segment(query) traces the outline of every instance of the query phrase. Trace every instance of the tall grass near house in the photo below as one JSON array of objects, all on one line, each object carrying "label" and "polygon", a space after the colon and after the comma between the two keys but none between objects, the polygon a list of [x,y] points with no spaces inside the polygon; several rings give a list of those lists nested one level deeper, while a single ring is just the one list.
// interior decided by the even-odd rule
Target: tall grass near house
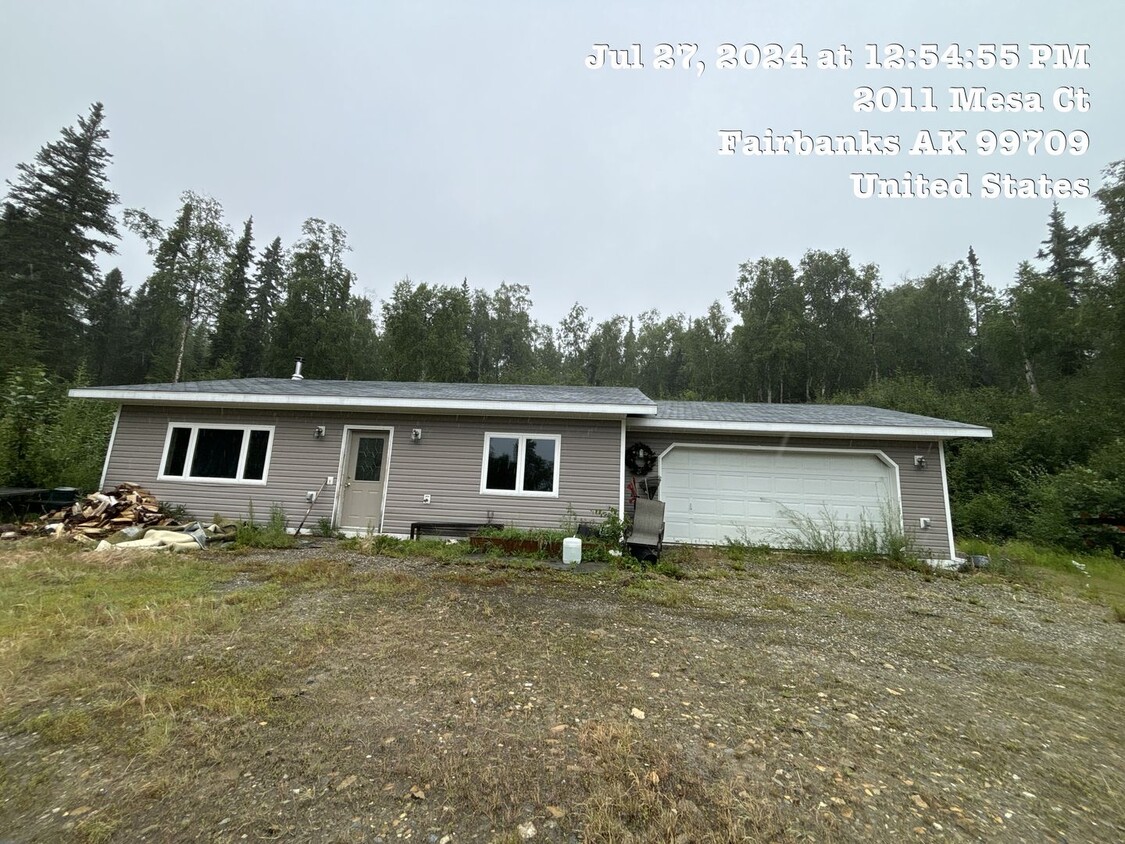
[{"label": "tall grass near house", "polygon": [[778,544],[784,547],[808,551],[833,559],[839,559],[849,556],[881,556],[895,562],[906,563],[916,562],[921,555],[913,537],[903,529],[901,510],[891,502],[884,502],[880,508],[877,522],[870,521],[863,513],[854,525],[847,524],[834,512],[823,506],[816,514],[808,514],[786,506],[780,508],[788,526],[775,532],[774,537]]},{"label": "tall grass near house", "polygon": [[280,505],[275,504],[271,507],[269,520],[262,526],[255,522],[252,503],[247,520],[239,523],[236,538],[236,544],[245,547],[272,549],[292,548],[298,544],[296,539],[288,533],[286,515]]}]

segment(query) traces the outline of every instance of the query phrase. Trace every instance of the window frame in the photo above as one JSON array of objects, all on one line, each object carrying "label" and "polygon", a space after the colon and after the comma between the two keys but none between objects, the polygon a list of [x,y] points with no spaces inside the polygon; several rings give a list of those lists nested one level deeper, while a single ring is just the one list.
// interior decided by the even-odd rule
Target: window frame
[{"label": "window frame", "polygon": [[[485,495],[540,498],[559,498],[559,491],[561,456],[561,434],[503,432],[497,431],[486,431],[484,436],[480,483],[480,494]],[[553,472],[552,491],[548,492],[523,490],[520,486],[523,481],[525,465],[527,440],[553,440],[555,445],[555,454]],[[517,488],[513,490],[487,488],[487,481],[490,445],[490,441],[492,437],[514,439],[518,441],[516,472]]]},{"label": "window frame", "polygon": [[[267,484],[275,436],[275,425],[218,423],[206,422],[183,422],[169,421],[158,469],[157,480],[164,481],[201,484],[206,483],[230,484],[263,486]],[[243,436],[236,471],[236,477],[230,478],[189,475],[194,458],[199,429],[239,430],[243,432]],[[268,433],[263,469],[262,479],[243,479],[252,431],[264,431]],[[184,475],[170,475],[165,472],[174,429],[190,429],[187,449],[184,464]]]}]

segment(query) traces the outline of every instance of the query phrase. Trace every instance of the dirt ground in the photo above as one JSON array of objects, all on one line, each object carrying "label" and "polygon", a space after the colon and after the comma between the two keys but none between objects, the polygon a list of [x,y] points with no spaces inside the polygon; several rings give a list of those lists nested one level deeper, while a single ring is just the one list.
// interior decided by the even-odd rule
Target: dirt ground
[{"label": "dirt ground", "polygon": [[938,576],[860,563],[840,565],[778,555],[739,565],[718,557],[684,562],[681,579],[616,570],[583,574],[491,561],[375,557],[329,544],[296,550],[89,562],[91,554],[58,559],[44,551],[0,557],[0,828],[3,841],[132,841],[515,842],[924,841],[1125,841],[1125,627],[1094,602],[990,575]]}]

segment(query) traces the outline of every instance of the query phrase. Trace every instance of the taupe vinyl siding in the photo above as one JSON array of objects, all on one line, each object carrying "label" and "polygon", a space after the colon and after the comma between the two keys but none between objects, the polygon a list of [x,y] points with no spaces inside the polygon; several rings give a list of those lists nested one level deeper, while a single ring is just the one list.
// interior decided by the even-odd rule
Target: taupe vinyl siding
[{"label": "taupe vinyl siding", "polygon": [[[943,558],[951,557],[948,539],[948,524],[946,516],[938,441],[916,441],[748,436],[685,432],[636,430],[627,432],[627,445],[642,441],[659,455],[673,443],[690,444],[779,446],[793,448],[836,448],[879,449],[898,466],[904,525],[906,530],[913,535],[919,547],[931,555]],[[920,471],[914,465],[915,454],[926,457],[926,468]],[[923,531],[919,526],[921,517],[931,518],[931,526]]]},{"label": "taupe vinyl siding", "polygon": [[[273,503],[282,506],[293,528],[307,511],[306,491],[317,491],[328,475],[339,476],[344,426],[392,430],[382,533],[408,534],[413,521],[485,521],[490,517],[501,523],[522,527],[558,527],[570,504],[580,519],[594,520],[593,511],[620,505],[620,420],[558,419],[409,414],[382,414],[125,406],[122,410],[104,483],[109,487],[128,480],[143,485],[163,501],[181,505],[202,520],[217,513],[230,518],[246,518],[252,505],[255,518],[265,520]],[[169,422],[271,425],[275,430],[266,485],[157,480]],[[480,483],[485,432],[557,434],[561,437],[559,493],[557,499],[481,494]],[[315,526],[319,518],[333,518],[338,485],[325,488],[309,515],[307,526]],[[313,430],[322,424],[327,429],[323,439],[314,439]],[[411,442],[411,428],[422,428],[422,440]],[[429,506],[422,503],[424,493],[432,496]]]}]

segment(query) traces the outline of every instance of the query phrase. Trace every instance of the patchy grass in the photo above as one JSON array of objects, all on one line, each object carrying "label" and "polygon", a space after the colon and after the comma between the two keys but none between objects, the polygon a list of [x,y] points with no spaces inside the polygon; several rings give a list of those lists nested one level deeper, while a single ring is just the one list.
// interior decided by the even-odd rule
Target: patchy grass
[{"label": "patchy grass", "polygon": [[623,591],[625,595],[647,602],[661,606],[670,607],[681,607],[692,603],[692,594],[688,587],[671,580],[662,577],[642,576],[633,580]]},{"label": "patchy grass", "polygon": [[990,559],[989,573],[1044,590],[1079,596],[1110,606],[1125,605],[1125,561],[1108,553],[1094,555],[1069,552],[1017,541],[997,545],[977,540],[962,540],[957,543],[958,550],[969,555],[987,555]]},{"label": "patchy grass", "polygon": [[580,574],[550,570],[540,562],[454,555],[445,543],[382,542],[374,538],[292,550],[134,556],[63,553],[62,546],[9,546],[0,553],[0,829],[20,840],[126,841],[159,837],[219,840],[390,840],[519,841],[518,824],[534,822],[539,841],[901,841],[933,836],[969,839],[1114,841],[1125,824],[1123,753],[1125,630],[1101,604],[1116,594],[1100,560],[1085,562],[1087,571],[1009,554],[1008,568],[971,576],[936,576],[860,560],[827,561],[783,552],[669,549],[666,571],[620,569]]},{"label": "patchy grass", "polygon": [[384,535],[369,535],[345,540],[341,543],[341,547],[371,556],[380,556],[396,559],[423,559],[439,561],[456,561],[468,556],[470,549],[467,542],[432,539],[406,540]]}]

